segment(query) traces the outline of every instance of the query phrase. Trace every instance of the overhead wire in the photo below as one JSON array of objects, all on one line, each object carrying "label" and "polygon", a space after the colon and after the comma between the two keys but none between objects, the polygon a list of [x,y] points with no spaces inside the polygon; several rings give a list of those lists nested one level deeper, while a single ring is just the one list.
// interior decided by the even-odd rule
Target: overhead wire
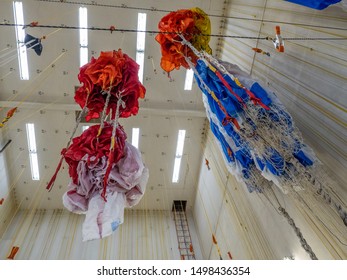
[{"label": "overhead wire", "polygon": [[[252,62],[250,68],[250,75],[252,75],[252,72],[254,64],[256,59],[256,54],[258,53],[254,52],[253,51],[253,55]],[[263,6],[263,9],[261,17],[261,23],[263,23],[265,13],[267,5],[267,0],[266,0]],[[259,27],[258,33],[258,37],[260,36],[262,28],[262,24],[260,24]],[[256,43],[255,48],[258,48],[259,40],[257,40]]]},{"label": "overhead wire", "polygon": [[[55,28],[73,30],[80,30],[82,29],[92,31],[105,31],[110,32],[110,28],[98,27],[91,27],[69,26],[64,24],[60,25],[44,25],[38,24],[34,26],[30,26],[30,28]],[[257,40],[271,40],[271,37],[267,36],[260,37],[258,36],[246,36],[234,35],[212,34],[208,34],[198,33],[200,34],[193,34],[197,36],[202,36],[220,38],[248,39]],[[125,29],[117,28],[112,30],[112,32],[122,32],[137,33],[139,32],[151,34],[176,34],[191,35],[188,33],[166,32],[157,31],[153,30],[146,30],[146,31],[134,29]],[[304,40],[347,40],[347,37],[311,37],[313,38],[307,37],[283,37],[283,40],[290,41],[299,40],[303,41]],[[25,24],[5,23],[0,23],[0,26],[14,27],[17,26],[22,27],[26,26]]]},{"label": "overhead wire", "polygon": [[[148,8],[144,7],[138,7],[130,6],[123,4],[119,5],[113,4],[101,4],[96,1],[92,1],[89,3],[79,1],[55,0],[35,0],[41,2],[56,3],[63,4],[67,4],[78,5],[95,7],[112,8],[126,9],[131,10],[137,10],[142,11],[157,12],[168,13],[173,12],[172,10],[160,9],[153,7]],[[247,21],[272,23],[281,24],[285,24],[298,26],[313,27],[323,28],[328,29],[343,30],[347,30],[347,28],[339,28],[332,26],[317,25],[302,23],[284,21],[280,21],[266,20],[247,17],[231,16],[220,15],[214,14],[207,14],[207,16],[212,17],[226,19],[234,19]]]},{"label": "overhead wire", "polygon": [[[285,40],[305,40],[303,39],[308,40],[315,40],[320,38],[286,38]],[[247,37],[239,36],[238,38],[252,39],[255,38],[259,39],[260,38],[254,37]],[[58,1],[40,1],[43,2],[60,2]],[[339,38],[339,40],[346,40],[347,38]],[[329,38],[321,38],[321,39],[325,40],[326,39],[331,39]],[[109,31],[109,29],[105,29],[105,31]],[[138,32],[133,30],[130,32]],[[65,4],[68,1],[64,1]],[[94,27],[92,30],[96,30]],[[85,5],[86,5],[86,3],[82,3]],[[96,5],[94,4],[89,4],[92,5]],[[266,38],[268,37],[263,37]],[[37,0],[39,1],[41,0]]]}]

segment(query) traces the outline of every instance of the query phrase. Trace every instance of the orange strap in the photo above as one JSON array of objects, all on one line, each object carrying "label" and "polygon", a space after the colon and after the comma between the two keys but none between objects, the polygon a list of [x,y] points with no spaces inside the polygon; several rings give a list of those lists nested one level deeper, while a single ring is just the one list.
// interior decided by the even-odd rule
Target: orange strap
[{"label": "orange strap", "polygon": [[271,109],[263,103],[262,103],[261,99],[255,96],[251,91],[244,87],[244,89],[250,98],[250,99],[253,103],[255,105],[259,105],[263,107],[264,109],[269,110]]},{"label": "orange strap", "polygon": [[212,239],[214,244],[216,245],[217,249],[220,259],[221,261],[223,259],[221,253],[220,249],[219,249],[216,238],[214,234],[212,234]]},{"label": "orange strap", "polygon": [[258,53],[262,53],[264,51],[262,49],[258,48],[253,48],[251,49]]},{"label": "orange strap", "polygon": [[18,252],[19,251],[19,247],[15,246],[13,247],[12,248],[10,254],[7,258],[8,259],[9,259],[13,260],[15,256]]},{"label": "orange strap", "polygon": [[242,99],[235,93],[227,82],[221,74],[222,73],[220,73],[216,70],[215,74],[216,74],[218,78],[222,81],[223,84],[236,98],[243,106],[246,106]]},{"label": "orange strap", "polygon": [[215,236],[216,235],[212,234],[212,239],[214,244],[217,245],[217,241]]},{"label": "orange strap", "polygon": [[[225,87],[229,90],[230,93],[234,95],[239,102],[245,107],[246,107],[246,105],[242,99],[233,91],[231,87],[224,78],[221,74],[222,73],[218,72],[216,68],[215,68],[211,65],[209,65],[209,67],[217,76],[221,81]],[[250,99],[254,104],[255,105],[259,105],[263,107],[263,108],[267,110],[271,109],[267,106],[249,90],[241,85],[242,86],[238,85],[245,90],[248,95]],[[223,125],[229,124],[231,120],[239,130],[241,128],[240,127],[236,119],[229,117],[225,117],[227,118],[223,120]],[[220,105],[222,104],[218,103],[221,108],[226,115],[228,116],[225,109]]]},{"label": "orange strap", "polygon": [[[250,99],[254,104],[255,105],[259,105],[263,107],[263,108],[267,110],[271,109],[267,106],[249,90],[246,88],[242,86],[241,86],[246,92],[250,98]],[[242,99],[234,92],[230,86],[226,81],[222,75],[216,70],[215,73],[220,80],[221,80],[223,84],[237,99],[243,106],[246,106]]]},{"label": "orange strap", "polygon": [[193,247],[193,245],[191,243],[189,249],[192,254],[194,252]]},{"label": "orange strap", "polygon": [[12,117],[17,109],[17,107],[15,107],[11,109],[7,112],[7,116],[8,118]]},{"label": "orange strap", "polygon": [[209,163],[208,159],[205,158],[205,163],[208,169],[209,171],[210,169]]},{"label": "orange strap", "polygon": [[213,91],[209,91],[209,93],[214,100],[218,105],[225,115],[226,116],[222,122],[224,126],[231,122],[233,122],[235,126],[239,129],[240,129],[240,127],[236,119],[232,117],[230,117],[228,113],[217,97]]},{"label": "orange strap", "polygon": [[230,148],[229,146],[227,149],[227,150],[229,157],[233,157],[233,153],[231,149]]},{"label": "orange strap", "polygon": [[13,107],[15,108],[10,109],[7,113],[6,117],[1,121],[0,126],[1,127],[3,127],[6,122],[12,117],[17,109],[17,107]]},{"label": "orange strap", "polygon": [[227,115],[223,120],[222,123],[223,127],[224,126],[228,125],[231,121],[237,129],[240,130],[240,127],[238,122],[236,118],[231,117]]}]

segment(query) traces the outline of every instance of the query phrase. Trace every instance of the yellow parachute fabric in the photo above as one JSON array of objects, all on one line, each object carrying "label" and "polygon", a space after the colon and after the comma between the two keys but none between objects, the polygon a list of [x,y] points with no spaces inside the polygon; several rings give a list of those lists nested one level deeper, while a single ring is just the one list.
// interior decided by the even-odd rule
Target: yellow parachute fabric
[{"label": "yellow parachute fabric", "polygon": [[197,7],[196,8],[192,8],[191,10],[194,14],[194,20],[195,26],[199,31],[202,35],[194,35],[192,40],[191,42],[194,47],[198,50],[203,50],[210,54],[212,54],[212,50],[209,45],[211,32],[211,25],[210,20],[208,16],[204,11]]}]

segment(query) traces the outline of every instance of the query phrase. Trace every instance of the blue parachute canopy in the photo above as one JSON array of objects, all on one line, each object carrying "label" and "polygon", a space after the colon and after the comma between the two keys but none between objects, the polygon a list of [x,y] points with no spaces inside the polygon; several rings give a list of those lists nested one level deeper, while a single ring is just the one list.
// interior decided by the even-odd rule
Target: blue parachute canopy
[{"label": "blue parachute canopy", "polygon": [[[315,157],[308,147],[303,143],[295,128],[292,118],[274,94],[269,92],[249,76],[238,69],[235,70],[233,65],[221,61],[217,63],[229,69],[223,73],[217,71],[217,67],[207,60],[199,59],[196,66],[195,78],[203,94],[203,100],[212,131],[218,142],[224,156],[225,161],[232,173],[245,182],[249,191],[263,191],[260,182],[255,179],[259,175],[278,183],[281,179],[286,180],[291,179],[299,165],[305,168],[314,165]],[[239,128],[232,122],[225,122],[228,116],[234,118],[240,124]]]},{"label": "blue parachute canopy", "polygon": [[341,1],[342,0],[286,0],[286,1],[301,5],[309,7],[314,9],[321,10],[326,8],[331,5],[335,4]]}]

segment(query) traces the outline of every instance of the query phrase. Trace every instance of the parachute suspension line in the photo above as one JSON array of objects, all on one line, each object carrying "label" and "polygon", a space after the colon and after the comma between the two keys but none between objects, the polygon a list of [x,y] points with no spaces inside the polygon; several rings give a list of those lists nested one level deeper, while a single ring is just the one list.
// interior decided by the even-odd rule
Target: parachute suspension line
[{"label": "parachute suspension line", "polygon": [[[114,162],[114,151],[116,143],[116,132],[118,125],[120,113],[120,106],[122,106],[122,108],[125,108],[125,103],[122,99],[122,92],[117,93],[117,102],[115,116],[113,119],[111,115],[112,121],[112,132],[110,150],[109,156],[108,158],[106,170],[103,182],[103,190],[101,196],[106,202],[106,189],[108,182],[109,175],[111,171],[112,166]],[[109,100],[106,100],[105,106],[104,109],[107,108]],[[106,97],[109,99],[110,94]],[[112,89],[110,89],[109,94],[111,90]],[[98,131],[101,132],[101,130]]]},{"label": "parachute suspension line", "polygon": [[297,227],[294,221],[283,207],[279,207],[279,210],[281,214],[285,217],[290,225],[293,229],[300,240],[300,242],[305,251],[307,252],[312,260],[318,260],[318,259],[312,249],[308,244],[306,240],[303,236],[300,229]]},{"label": "parachute suspension line", "polygon": [[[55,181],[58,173],[62,165],[64,157],[64,155],[67,149],[70,145],[80,123],[83,115],[84,116],[87,112],[88,110],[89,109],[85,106],[81,112],[79,113],[74,129],[66,146],[66,148],[61,151],[61,157],[59,161],[56,169],[53,175],[47,185],[46,188],[49,192],[51,191]],[[87,99],[88,101],[88,97],[87,95]]]}]

